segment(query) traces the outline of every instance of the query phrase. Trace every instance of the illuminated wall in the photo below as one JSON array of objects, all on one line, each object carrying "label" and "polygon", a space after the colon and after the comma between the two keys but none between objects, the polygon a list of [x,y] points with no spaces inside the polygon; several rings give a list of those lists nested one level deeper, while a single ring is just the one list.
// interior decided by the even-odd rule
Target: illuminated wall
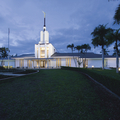
[{"label": "illuminated wall", "polygon": [[47,44],[35,44],[35,58],[50,58],[53,53],[54,55],[55,49],[51,43]]}]

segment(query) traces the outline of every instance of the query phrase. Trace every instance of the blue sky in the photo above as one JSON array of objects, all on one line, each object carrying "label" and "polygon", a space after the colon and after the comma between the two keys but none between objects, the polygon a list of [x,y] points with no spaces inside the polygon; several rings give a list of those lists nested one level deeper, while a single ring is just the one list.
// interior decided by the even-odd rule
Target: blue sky
[{"label": "blue sky", "polygon": [[[40,40],[40,31],[43,30],[43,20],[44,16],[42,12],[43,11],[47,12],[46,13],[46,26],[50,36],[50,40],[49,40],[59,52],[71,52],[71,50],[66,48],[67,45],[70,44],[74,43],[75,46],[85,44],[90,44],[90,45],[92,49],[88,52],[100,53],[101,49],[101,47],[96,48],[94,49],[93,45],[91,43],[92,35],[91,37],[91,32],[93,32],[94,28],[101,24],[105,24],[104,25],[108,23],[107,27],[116,28],[114,29],[120,28],[120,26],[116,25],[112,25],[114,20],[113,19],[114,14],[116,9],[120,3],[120,1],[119,0],[113,1],[108,2],[108,0],[0,0],[0,47],[8,47],[8,28],[10,28],[10,55],[15,54],[34,53],[34,45],[37,44]],[[111,52],[108,54],[112,54],[113,50],[113,45],[112,45],[107,49]]]}]

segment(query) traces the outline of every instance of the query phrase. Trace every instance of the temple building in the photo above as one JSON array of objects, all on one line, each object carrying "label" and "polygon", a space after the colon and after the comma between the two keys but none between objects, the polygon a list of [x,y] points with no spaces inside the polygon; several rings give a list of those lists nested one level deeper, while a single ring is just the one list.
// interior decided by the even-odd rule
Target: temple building
[{"label": "temple building", "polygon": [[[59,68],[62,66],[79,67],[92,67],[101,68],[102,66],[102,55],[100,54],[95,54],[91,52],[83,54],[77,53],[57,53],[55,48],[49,41],[49,33],[46,29],[46,25],[45,20],[46,22],[45,12],[44,15],[44,24],[43,29],[40,33],[40,40],[37,45],[36,43],[35,46],[35,53],[33,54],[24,54],[14,57],[11,58],[9,62],[10,66],[14,67],[15,68],[35,68]],[[104,67],[116,67],[116,58],[115,56],[105,55],[104,58]],[[8,64],[8,62],[6,58],[5,60],[5,66],[9,65]],[[0,62],[2,61],[0,58]],[[119,61],[120,63],[120,58]],[[82,64],[79,64],[80,63]]]}]

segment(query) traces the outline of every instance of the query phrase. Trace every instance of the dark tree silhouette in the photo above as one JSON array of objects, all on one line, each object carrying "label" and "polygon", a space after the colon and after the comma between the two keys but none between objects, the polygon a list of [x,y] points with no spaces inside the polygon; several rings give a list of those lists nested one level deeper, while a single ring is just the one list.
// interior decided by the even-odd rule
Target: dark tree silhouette
[{"label": "dark tree silhouette", "polygon": [[102,68],[104,71],[104,46],[106,46],[108,41],[106,38],[106,35],[111,31],[113,30],[110,28],[106,28],[107,23],[106,25],[100,25],[94,29],[94,31],[90,34],[93,36],[92,43],[94,46],[95,47],[101,46],[102,48]]}]

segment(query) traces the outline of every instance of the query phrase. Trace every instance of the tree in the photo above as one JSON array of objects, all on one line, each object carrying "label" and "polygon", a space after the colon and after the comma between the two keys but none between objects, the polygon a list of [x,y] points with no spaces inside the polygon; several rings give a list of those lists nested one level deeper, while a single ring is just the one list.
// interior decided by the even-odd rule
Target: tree
[{"label": "tree", "polygon": [[[116,51],[115,49],[112,55],[112,56],[116,56]],[[118,55],[119,57],[120,55],[120,49]]]},{"label": "tree", "polygon": [[106,28],[107,23],[106,25],[100,25],[94,29],[94,31],[90,34],[93,36],[92,43],[94,46],[95,47],[101,46],[102,48],[102,68],[104,71],[104,45],[105,47],[108,41],[106,38],[106,35],[111,31],[113,30],[110,28]]},{"label": "tree", "polygon": [[2,60],[1,64],[3,67],[3,59],[8,57],[8,55],[9,49],[4,47],[1,48],[2,53],[1,54]]},{"label": "tree", "polygon": [[[91,50],[91,48],[89,44],[83,44],[82,47],[84,50],[83,52],[85,56],[85,60],[84,65],[86,64],[86,54],[88,50]],[[86,67],[85,65],[84,67]]]},{"label": "tree", "polygon": [[77,52],[79,53],[83,53],[83,47],[79,45],[74,48],[79,51]]},{"label": "tree", "polygon": [[74,44],[70,45],[67,45],[67,48],[71,48],[73,54],[74,48]]},{"label": "tree", "polygon": [[[88,50],[90,50],[91,48],[89,44],[84,44],[80,46],[80,45],[79,45],[75,47],[76,50],[78,50],[78,54],[83,53],[85,55],[85,63],[86,63],[86,54]],[[79,66],[79,68],[82,62],[84,61],[82,60],[82,62],[80,61],[79,60],[77,61]],[[80,56],[81,57],[81,56]],[[83,58],[82,59],[83,59]]]},{"label": "tree", "polygon": [[[104,55],[110,55],[107,53],[111,51],[107,51],[104,47]],[[99,52],[102,53],[102,52],[103,51]]]},{"label": "tree", "polygon": [[[77,50],[78,50],[78,55],[80,55],[80,53],[83,53],[83,47],[79,45],[74,48]],[[79,66],[80,68],[80,66],[83,61],[82,59],[82,62],[81,62],[81,59],[79,62],[79,57],[80,57],[82,56],[78,56],[78,60],[77,61]]]},{"label": "tree", "polygon": [[108,39],[108,43],[106,44],[111,44],[115,42],[114,49],[116,53],[116,73],[118,73],[119,69],[118,71],[119,67],[119,49],[118,48],[120,45],[119,41],[120,43],[120,31],[119,33],[120,29],[115,29],[117,30],[112,30],[114,31],[110,33],[105,37]]},{"label": "tree", "polygon": [[91,50],[91,48],[89,44],[83,44],[82,47],[85,51],[87,53],[88,50]]},{"label": "tree", "polygon": [[[67,48],[70,48],[73,54],[74,48],[74,44],[70,44],[72,45],[67,45]],[[77,66],[74,58],[74,54],[73,56],[74,62],[77,68]]]},{"label": "tree", "polygon": [[114,23],[112,24],[120,24],[120,4],[119,4],[115,12],[115,14],[113,18],[114,19]]}]

